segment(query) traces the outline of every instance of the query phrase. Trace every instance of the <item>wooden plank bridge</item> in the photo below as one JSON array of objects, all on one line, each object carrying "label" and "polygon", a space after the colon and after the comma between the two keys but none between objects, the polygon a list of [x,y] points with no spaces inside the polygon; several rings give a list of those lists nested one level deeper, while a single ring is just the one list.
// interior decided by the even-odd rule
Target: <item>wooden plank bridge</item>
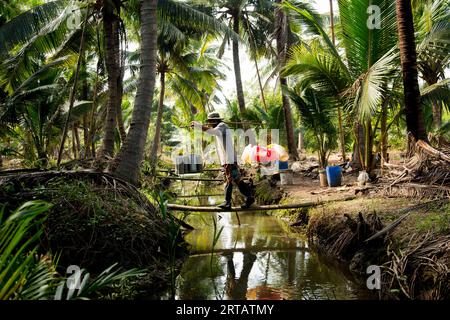
[{"label": "wooden plank bridge", "polygon": [[206,212],[243,212],[266,211],[286,209],[293,209],[313,207],[331,202],[342,201],[347,201],[352,200],[356,198],[356,196],[348,196],[348,197],[337,199],[332,199],[320,201],[297,203],[287,204],[271,205],[267,205],[253,206],[249,208],[233,207],[229,210],[225,210],[216,206],[201,206],[203,207],[175,204],[168,204],[167,207],[169,210],[176,211]]}]

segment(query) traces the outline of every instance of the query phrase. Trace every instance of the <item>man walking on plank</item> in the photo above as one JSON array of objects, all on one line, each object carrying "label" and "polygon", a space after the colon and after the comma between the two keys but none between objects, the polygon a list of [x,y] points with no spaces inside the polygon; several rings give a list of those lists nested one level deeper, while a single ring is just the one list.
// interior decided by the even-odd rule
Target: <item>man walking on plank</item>
[{"label": "man walking on plank", "polygon": [[233,139],[230,128],[221,120],[223,120],[217,112],[212,112],[208,114],[206,126],[196,121],[191,122],[191,127],[200,127],[205,132],[215,136],[216,140],[216,149],[221,165],[225,170],[226,183],[225,188],[225,201],[218,206],[225,210],[230,210],[232,197],[233,182],[237,185],[239,190],[246,198],[245,204],[240,207],[245,208],[249,208],[255,201],[252,193],[252,189],[250,185],[241,179],[239,168],[237,164],[237,158],[233,143]]}]

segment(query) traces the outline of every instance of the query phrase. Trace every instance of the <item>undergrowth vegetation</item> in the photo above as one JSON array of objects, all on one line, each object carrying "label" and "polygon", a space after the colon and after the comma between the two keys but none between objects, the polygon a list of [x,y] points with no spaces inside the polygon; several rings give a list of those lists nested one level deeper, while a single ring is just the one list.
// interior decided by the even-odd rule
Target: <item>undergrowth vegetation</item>
[{"label": "undergrowth vegetation", "polygon": [[44,224],[48,217],[48,212],[52,207],[49,203],[37,200],[25,203],[11,213],[7,213],[4,205],[0,210],[0,300],[27,300],[50,299],[60,300],[87,299],[94,296],[99,297],[102,293],[118,285],[126,279],[142,275],[142,272],[137,269],[131,269],[127,271],[123,271],[114,264],[107,268],[97,276],[92,278],[89,272],[83,269],[78,270],[68,277],[62,273],[58,272],[59,254],[54,255],[40,253],[39,242],[44,230]]},{"label": "undergrowth vegetation", "polygon": [[[0,193],[5,202],[4,207],[5,212],[11,211],[24,200],[40,199],[53,204],[46,208],[46,219],[41,222],[39,229],[38,245],[34,251],[41,256],[57,257],[58,263],[54,265],[55,272],[63,273],[68,266],[75,265],[87,270],[96,278],[106,269],[116,264],[124,269],[144,269],[144,273],[130,284],[118,286],[117,291],[127,291],[126,297],[129,298],[140,292],[130,292],[133,286],[138,291],[150,286],[153,292],[164,290],[171,276],[173,279],[178,259],[183,252],[182,241],[177,220],[163,210],[165,205],[164,199],[158,209],[133,186],[103,174],[76,174],[69,179],[62,174],[42,173],[41,175],[18,179],[12,178],[3,182]],[[121,295],[114,291],[101,292],[104,297],[116,298]]]}]

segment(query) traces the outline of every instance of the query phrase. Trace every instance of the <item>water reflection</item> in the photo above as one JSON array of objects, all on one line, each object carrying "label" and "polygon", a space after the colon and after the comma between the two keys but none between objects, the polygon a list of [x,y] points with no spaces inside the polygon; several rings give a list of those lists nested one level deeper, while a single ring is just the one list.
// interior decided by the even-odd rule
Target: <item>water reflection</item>
[{"label": "water reflection", "polygon": [[214,234],[210,214],[193,215],[188,222],[197,228],[185,238],[191,245],[192,254],[186,262],[177,280],[176,299],[234,299],[238,300],[253,299],[350,299],[365,298],[365,293],[350,280],[340,269],[325,263],[317,253],[310,251],[305,240],[288,236],[281,226],[278,219],[259,213],[250,213],[240,214],[241,227],[239,227],[234,213],[221,213],[214,216],[217,220],[218,227],[223,229],[212,256],[211,249]]}]

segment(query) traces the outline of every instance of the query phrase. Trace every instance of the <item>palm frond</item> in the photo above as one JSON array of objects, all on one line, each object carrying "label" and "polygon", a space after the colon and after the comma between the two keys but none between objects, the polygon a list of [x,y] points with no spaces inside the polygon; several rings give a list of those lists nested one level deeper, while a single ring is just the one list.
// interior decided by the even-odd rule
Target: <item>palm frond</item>
[{"label": "palm frond", "polygon": [[421,90],[421,98],[422,102],[434,103],[438,104],[444,102],[448,106],[448,101],[450,101],[450,79],[445,79],[435,84],[426,87]]},{"label": "palm frond", "polygon": [[354,102],[354,107],[361,119],[369,119],[380,105],[389,81],[390,81],[397,65],[399,57],[397,48],[393,48],[377,61],[354,83],[353,87],[356,93],[356,96]]},{"label": "palm frond", "polygon": [[334,55],[317,44],[311,44],[309,48],[302,46],[296,46],[291,49],[290,56],[283,74],[286,76],[290,76],[297,80],[298,84],[303,87],[310,86],[315,90],[341,104],[344,103],[342,97],[346,89],[351,85],[352,81],[347,72],[342,67],[342,65]]},{"label": "palm frond", "polygon": [[380,10],[380,16],[374,15],[373,19],[380,19],[381,27],[376,25],[369,25],[370,20],[368,2],[367,0],[338,0],[342,35],[342,40],[349,63],[349,68],[355,79],[365,72],[388,51],[395,45],[397,41],[395,1],[385,0],[374,0],[369,3]]},{"label": "palm frond", "polygon": [[184,3],[171,0],[158,0],[158,17],[159,19],[173,24],[180,27],[193,28],[200,31],[216,34],[220,33],[228,37],[237,41],[240,41],[240,37],[226,25],[213,17]]},{"label": "palm frond", "polygon": [[56,0],[39,5],[19,15],[4,25],[0,29],[0,57],[4,57],[8,55],[11,50],[29,41],[42,31],[43,28],[53,23],[61,14],[67,5],[67,1],[61,0]]},{"label": "palm frond", "polygon": [[309,5],[304,3],[292,3],[288,1],[283,1],[281,6],[291,11],[293,16],[297,19],[303,24],[307,26],[308,31],[312,33],[320,36],[323,40],[328,48],[338,60],[343,70],[347,70],[346,66],[342,60],[340,55],[325,31],[323,27],[323,23],[321,19]]},{"label": "palm frond", "polygon": [[45,286],[50,282],[50,278],[43,275],[43,266],[36,263],[35,257],[36,249],[36,243],[42,231],[40,225],[45,218],[40,216],[49,209],[51,205],[42,201],[27,202],[14,211],[9,217],[5,217],[4,206],[0,210],[0,300],[15,299],[20,297],[22,292],[29,296],[34,288],[32,296],[44,297],[46,293],[42,291],[42,287],[36,288],[36,282],[40,282],[40,284]]}]

